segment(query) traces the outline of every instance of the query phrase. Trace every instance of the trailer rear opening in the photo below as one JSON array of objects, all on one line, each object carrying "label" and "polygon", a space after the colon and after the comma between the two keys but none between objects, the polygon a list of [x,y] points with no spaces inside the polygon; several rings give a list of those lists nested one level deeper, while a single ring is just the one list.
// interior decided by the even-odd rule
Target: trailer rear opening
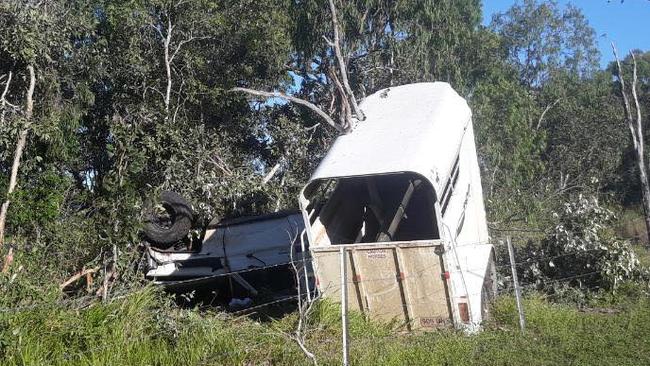
[{"label": "trailer rear opening", "polygon": [[494,291],[491,270],[493,263],[492,247],[489,243],[470,111],[465,101],[447,83],[419,83],[392,88],[372,94],[361,105],[367,117],[352,133],[339,137],[302,191],[300,201],[303,218],[313,260],[316,284],[323,297],[340,300],[340,247],[344,248],[348,270],[348,306],[374,318],[395,322],[407,329],[433,328],[452,323],[459,327],[474,329],[484,319],[486,306]]}]

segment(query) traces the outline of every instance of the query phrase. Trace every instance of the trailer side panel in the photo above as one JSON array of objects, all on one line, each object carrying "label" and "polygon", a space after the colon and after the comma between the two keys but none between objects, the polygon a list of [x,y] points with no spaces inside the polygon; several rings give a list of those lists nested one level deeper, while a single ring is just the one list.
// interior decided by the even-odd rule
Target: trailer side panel
[{"label": "trailer side panel", "polygon": [[348,306],[350,310],[360,311],[371,318],[394,323],[397,327],[408,330],[437,328],[451,324],[450,304],[441,256],[442,247],[439,241],[435,241],[387,242],[379,244],[359,244],[312,248],[312,252],[317,280],[323,296],[340,302],[340,258],[339,251],[342,246],[345,250],[347,266]]}]

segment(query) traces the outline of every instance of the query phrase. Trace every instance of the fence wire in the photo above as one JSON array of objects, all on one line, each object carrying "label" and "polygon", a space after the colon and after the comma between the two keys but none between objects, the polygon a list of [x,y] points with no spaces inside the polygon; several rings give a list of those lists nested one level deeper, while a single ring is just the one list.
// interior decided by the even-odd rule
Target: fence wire
[{"label": "fence wire", "polygon": [[[82,308],[99,301],[96,296],[84,296],[76,298],[64,299],[58,301],[0,308],[0,313],[10,313],[59,308]],[[354,277],[346,281],[347,285],[363,286],[364,283],[371,283],[384,282],[388,285],[412,279],[422,279],[431,271],[426,268],[409,273],[396,273],[384,276]],[[281,267],[298,267],[297,281],[304,281],[302,270],[305,265],[312,266],[312,257],[305,257],[269,266],[251,268],[234,272],[238,274],[246,274],[251,272],[260,271]],[[273,298],[268,301],[239,310],[228,312],[234,316],[250,314],[262,309],[275,305],[297,301],[301,295],[305,297],[306,293],[291,295],[278,298]],[[565,257],[580,255],[587,255],[598,250],[578,251],[554,255],[529,257],[514,263],[517,268],[522,269],[544,261],[550,261]],[[558,283],[564,283],[583,278],[598,275],[598,270],[565,277],[519,284],[521,288],[530,289],[538,288],[541,286]],[[475,268],[450,269],[446,272],[452,275],[462,272],[466,273],[483,271],[487,268],[483,266]],[[482,245],[488,245],[497,247],[505,244],[498,242],[475,242],[471,243],[464,243],[458,247]],[[319,258],[340,257],[339,252],[319,253]],[[423,305],[427,299],[420,301],[405,302],[399,305],[406,306]],[[511,279],[509,275],[497,277],[497,283],[507,284]],[[426,295],[437,296],[444,296],[448,290],[444,289]],[[496,269],[509,269],[511,263],[495,264]],[[202,277],[201,280],[233,275],[231,273]],[[500,293],[512,291],[512,287],[507,285],[499,288]],[[129,292],[122,294],[114,294],[114,298],[128,296]],[[197,279],[191,279],[174,283],[190,283]],[[476,296],[480,293],[467,293],[466,296]],[[340,282],[335,285],[340,287]]]}]

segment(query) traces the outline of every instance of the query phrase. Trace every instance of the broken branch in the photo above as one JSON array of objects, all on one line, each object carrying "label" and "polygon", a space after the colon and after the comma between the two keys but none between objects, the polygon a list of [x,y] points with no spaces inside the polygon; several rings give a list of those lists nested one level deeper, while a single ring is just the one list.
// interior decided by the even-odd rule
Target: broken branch
[{"label": "broken branch", "polygon": [[263,179],[262,181],[262,185],[264,185],[270,181],[280,168],[280,163],[276,163],[269,172]]},{"label": "broken branch", "polygon": [[318,107],[312,103],[302,99],[288,95],[284,93],[278,92],[268,92],[245,88],[239,87],[235,87],[229,91],[236,92],[242,92],[247,93],[253,95],[260,96],[268,98],[279,98],[287,100],[294,103],[302,105],[308,108],[317,114],[321,117],[330,125],[335,128],[338,132],[345,133],[346,131],[339,125],[327,114]]},{"label": "broken branch", "polygon": [[556,105],[561,101],[561,98],[558,98],[551,104],[546,107],[540,116],[540,117],[536,126],[536,130],[539,130],[543,122],[545,115]]},{"label": "broken branch", "polygon": [[80,271],[61,284],[59,285],[60,290],[63,290],[70,285],[85,276],[87,280],[91,279],[90,275],[98,271],[100,267],[94,267],[96,268],[92,268]]},{"label": "broken branch", "polygon": [[14,258],[13,251],[13,247],[10,247],[7,255],[5,256],[3,265],[2,269],[2,273],[8,273],[10,267],[13,262]]},{"label": "broken branch", "polygon": [[335,70],[330,69],[330,76],[340,95],[341,101],[341,116],[340,114],[341,124],[347,129],[352,129],[352,117],[351,113],[350,104],[346,96],[346,93],[337,76]]},{"label": "broken branch", "polygon": [[347,67],[341,50],[339,28],[335,4],[334,4],[333,0],[329,0],[329,4],[332,16],[334,36],[333,43],[326,39],[329,45],[334,48],[335,53],[341,75],[341,80],[352,105],[352,108],[357,118],[362,121],[365,120],[365,115],[359,107],[353,92],[349,84],[347,72]]}]

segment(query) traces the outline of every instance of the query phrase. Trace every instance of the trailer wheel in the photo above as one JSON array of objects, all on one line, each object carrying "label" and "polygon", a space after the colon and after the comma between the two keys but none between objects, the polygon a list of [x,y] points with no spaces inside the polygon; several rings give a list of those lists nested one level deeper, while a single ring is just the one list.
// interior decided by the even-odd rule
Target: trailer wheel
[{"label": "trailer wheel", "polygon": [[490,318],[490,306],[496,297],[497,293],[497,276],[494,251],[491,252],[488,264],[484,278],[484,281],[481,293],[481,311],[482,319],[485,323],[485,321]]},{"label": "trailer wheel", "polygon": [[193,220],[193,216],[191,207],[188,201],[178,194],[170,191],[163,191],[160,195],[160,205],[164,212],[150,212],[144,226],[144,231],[146,238],[158,248],[163,249],[169,248],[173,244],[183,239],[189,232],[191,228]]}]

